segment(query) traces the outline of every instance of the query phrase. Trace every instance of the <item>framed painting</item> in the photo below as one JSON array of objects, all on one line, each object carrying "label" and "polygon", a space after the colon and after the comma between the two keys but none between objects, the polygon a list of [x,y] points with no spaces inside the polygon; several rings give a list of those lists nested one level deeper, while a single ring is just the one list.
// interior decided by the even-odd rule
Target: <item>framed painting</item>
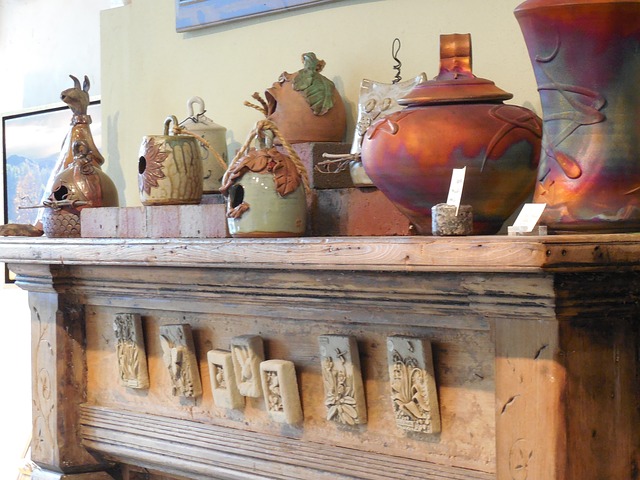
[{"label": "framed painting", "polygon": [[260,1],[252,0],[176,0],[176,31],[181,32],[227,22],[310,6],[339,1],[340,0],[264,0]]}]

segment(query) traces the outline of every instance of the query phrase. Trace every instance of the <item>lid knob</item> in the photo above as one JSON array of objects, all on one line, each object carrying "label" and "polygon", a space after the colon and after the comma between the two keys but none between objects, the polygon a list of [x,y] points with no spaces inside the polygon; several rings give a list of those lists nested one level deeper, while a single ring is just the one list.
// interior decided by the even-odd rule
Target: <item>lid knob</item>
[{"label": "lid knob", "polygon": [[473,77],[472,70],[472,59],[471,36],[468,32],[467,34],[444,34],[440,35],[440,67],[438,79],[455,78],[459,75]]}]

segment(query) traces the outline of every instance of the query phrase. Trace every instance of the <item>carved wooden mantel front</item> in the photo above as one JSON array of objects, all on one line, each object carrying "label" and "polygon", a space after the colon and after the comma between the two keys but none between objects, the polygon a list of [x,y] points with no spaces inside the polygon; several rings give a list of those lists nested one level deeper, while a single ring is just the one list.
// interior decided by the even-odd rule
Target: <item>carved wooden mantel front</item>
[{"label": "carved wooden mantel front", "polygon": [[[242,240],[1,239],[0,256],[18,276],[17,285],[29,291],[32,324],[34,433],[31,455],[40,468],[34,479],[279,479],[298,480],[467,479],[534,480],[636,479],[640,468],[640,394],[639,367],[640,234],[588,236],[434,238],[430,237],[322,238]],[[432,361],[430,397],[411,385],[404,405],[392,400],[391,386],[396,374],[388,349],[404,343],[420,349],[427,364]],[[266,363],[254,363],[265,389],[225,396],[212,391],[234,378],[221,375],[231,366],[230,344],[260,351]],[[363,382],[350,407],[340,410],[324,389],[323,369],[347,358]],[[429,428],[414,428],[398,416],[398,408],[410,417],[418,407],[430,410]],[[270,392],[280,392],[285,403],[271,402]],[[332,357],[320,345],[342,351]],[[121,362],[136,357],[135,369]]]}]

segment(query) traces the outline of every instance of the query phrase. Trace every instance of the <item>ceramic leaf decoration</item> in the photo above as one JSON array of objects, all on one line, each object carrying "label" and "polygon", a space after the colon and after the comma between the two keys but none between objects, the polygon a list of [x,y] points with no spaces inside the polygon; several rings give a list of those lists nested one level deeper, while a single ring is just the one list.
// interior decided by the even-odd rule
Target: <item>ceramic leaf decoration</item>
[{"label": "ceramic leaf decoration", "polygon": [[[275,83],[264,92],[264,99],[256,91],[251,97],[259,103],[244,102],[244,104],[260,112],[277,127],[283,138],[290,144],[306,142],[342,142],[346,129],[346,111],[344,103],[333,82],[319,73],[325,68],[325,60],[319,60],[313,52],[302,54],[304,67],[294,73],[282,72]],[[282,144],[279,139],[275,137],[274,142]]]},{"label": "ceramic leaf decoration", "polygon": [[167,153],[161,150],[161,145],[156,143],[153,138],[146,138],[143,143],[144,156],[146,160],[146,167],[143,173],[139,177],[139,190],[145,192],[148,196],[150,193],[152,188],[158,187],[158,180],[166,177],[162,170],[162,165],[168,155]]},{"label": "ceramic leaf decoration", "polygon": [[300,176],[294,163],[291,158],[281,153],[275,147],[265,150],[257,150],[252,148],[242,160],[229,169],[228,183],[222,186],[221,190],[226,191],[233,180],[243,175],[247,170],[258,173],[263,173],[268,172],[273,174],[277,192],[280,196],[284,196],[296,190],[300,184]]},{"label": "ceramic leaf decoration", "polygon": [[[226,212],[229,233],[234,237],[269,237],[296,236],[304,233],[307,222],[307,200],[306,196],[309,191],[308,175],[305,168],[297,154],[273,122],[265,119],[257,123],[244,144],[233,159],[222,180],[220,191],[226,198],[227,207]],[[278,148],[274,146],[276,138],[282,146]],[[256,147],[250,147],[255,139]]]},{"label": "ceramic leaf decoration", "polygon": [[325,115],[333,106],[333,90],[335,87],[333,82],[319,73],[324,67],[326,63],[322,60],[318,60],[313,51],[302,55],[304,68],[298,71],[297,75],[293,81],[293,86],[294,90],[304,93],[309,104],[312,110],[315,115]]},{"label": "ceramic leaf decoration", "polygon": [[233,180],[239,177],[241,177],[246,170],[257,172],[261,172],[266,169],[270,158],[265,150],[257,150],[253,148],[249,150],[246,156],[236,163],[230,166],[227,172],[228,178],[221,188],[224,193],[228,188]]},{"label": "ceramic leaf decoration", "polygon": [[[270,150],[270,152],[275,151],[276,155],[272,156],[274,160],[272,168],[276,189],[279,195],[284,196],[296,190],[300,184],[301,180],[295,164],[290,157],[283,155],[274,148]],[[272,164],[270,161],[270,167]]]}]

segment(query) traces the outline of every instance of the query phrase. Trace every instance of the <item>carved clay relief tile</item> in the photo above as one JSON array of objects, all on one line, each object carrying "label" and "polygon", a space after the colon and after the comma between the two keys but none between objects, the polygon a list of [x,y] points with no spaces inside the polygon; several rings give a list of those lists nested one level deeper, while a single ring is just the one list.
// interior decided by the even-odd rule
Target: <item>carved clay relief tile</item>
[{"label": "carved clay relief tile", "polygon": [[264,352],[263,341],[261,337],[257,335],[245,335],[236,337],[231,340],[231,349],[233,364],[237,387],[241,394],[246,397],[259,398],[262,394],[260,374],[260,364],[264,359]]},{"label": "carved clay relief tile", "polygon": [[138,389],[144,389],[149,388],[149,379],[147,363],[141,319],[140,314],[126,313],[119,313],[115,315],[114,324],[114,330],[116,338],[116,351],[120,383],[126,387]]},{"label": "carved clay relief tile", "polygon": [[327,419],[339,423],[350,425],[363,424],[367,422],[366,404],[357,343],[354,337],[335,335],[324,335],[319,337],[322,374],[327,412]]},{"label": "carved clay relief tile", "polygon": [[171,379],[172,387],[172,392],[173,396],[195,397],[202,395],[202,389],[191,328],[189,324],[179,324],[175,325],[164,325],[160,327],[160,341],[163,353],[163,361],[168,370]]},{"label": "carved clay relief tile", "polygon": [[244,398],[240,393],[237,387],[231,352],[220,350],[211,350],[207,354],[212,392],[215,405],[222,408],[231,409],[240,409],[244,407],[245,402]]},{"label": "carved clay relief tile", "polygon": [[392,404],[397,426],[405,430],[424,433],[437,433],[441,431],[441,425],[433,363],[431,343],[422,339],[398,336],[388,337],[388,352],[389,372]]},{"label": "carved clay relief tile", "polygon": [[302,423],[303,415],[300,399],[294,363],[286,360],[267,360],[260,363],[260,369],[263,393],[266,407],[271,419],[280,423],[285,423],[294,425]]}]

